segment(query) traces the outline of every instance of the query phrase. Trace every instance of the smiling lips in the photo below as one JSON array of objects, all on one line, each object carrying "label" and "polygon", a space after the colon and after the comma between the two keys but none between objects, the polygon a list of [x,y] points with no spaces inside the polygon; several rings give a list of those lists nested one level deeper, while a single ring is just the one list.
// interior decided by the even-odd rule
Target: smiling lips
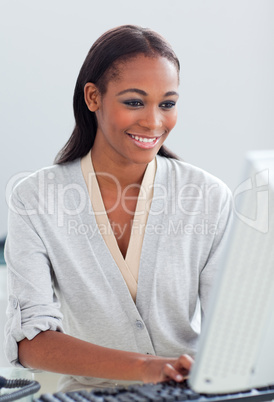
[{"label": "smiling lips", "polygon": [[155,141],[156,138],[151,138],[141,137],[137,137],[139,136],[129,134],[132,138],[138,140],[136,141],[145,142],[151,142]]},{"label": "smiling lips", "polygon": [[153,148],[158,142],[160,138],[160,136],[158,137],[150,138],[146,137],[142,137],[135,135],[127,133],[134,141],[136,144],[137,145],[142,148]]}]

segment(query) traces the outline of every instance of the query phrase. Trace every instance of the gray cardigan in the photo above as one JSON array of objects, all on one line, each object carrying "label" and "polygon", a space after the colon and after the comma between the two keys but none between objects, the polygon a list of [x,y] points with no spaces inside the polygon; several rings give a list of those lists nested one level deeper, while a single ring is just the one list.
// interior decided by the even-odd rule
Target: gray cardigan
[{"label": "gray cardigan", "polygon": [[[43,169],[26,178],[16,186],[10,199],[9,226],[5,254],[8,270],[9,301],[5,348],[8,359],[14,364],[19,365],[17,343],[24,338],[32,339],[41,331],[49,330],[62,331],[89,342],[107,347],[130,351],[170,357],[186,353],[194,356],[200,328],[200,316],[204,314],[213,280],[218,266],[217,261],[222,248],[224,233],[227,227],[231,210],[231,193],[224,183],[202,170],[184,162],[157,156],[157,168],[154,185],[154,194],[148,219],[141,254],[136,305],[133,301],[126,284],[105,243],[96,222],[80,165],[80,160]],[[92,379],[75,377],[82,384],[92,384]]]}]

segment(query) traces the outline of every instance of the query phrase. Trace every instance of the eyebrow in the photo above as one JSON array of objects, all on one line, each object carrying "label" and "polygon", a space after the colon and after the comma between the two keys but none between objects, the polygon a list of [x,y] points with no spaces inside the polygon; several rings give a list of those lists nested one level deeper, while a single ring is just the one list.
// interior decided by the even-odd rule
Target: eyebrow
[{"label": "eyebrow", "polygon": [[[126,89],[116,94],[116,96],[119,96],[125,94],[125,93],[134,92],[144,96],[148,96],[148,94],[144,91],[140,89],[136,88],[128,88],[130,89]],[[164,96],[170,96],[174,95],[179,96],[178,92],[174,91],[169,91],[165,93]]]}]

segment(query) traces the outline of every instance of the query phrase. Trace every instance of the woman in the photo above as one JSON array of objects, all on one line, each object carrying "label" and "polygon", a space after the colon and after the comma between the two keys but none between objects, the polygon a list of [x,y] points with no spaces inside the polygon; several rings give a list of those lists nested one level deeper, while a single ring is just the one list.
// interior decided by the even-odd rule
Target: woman
[{"label": "woman", "polygon": [[163,146],[164,142],[176,123],[179,79],[179,61],[168,43],[158,34],[148,29],[128,25],[115,28],[102,35],[91,48],[79,74],[74,95],[75,128],[68,142],[58,155],[55,165],[35,173],[17,185],[11,197],[9,231],[5,252],[9,275],[9,295],[8,322],[6,328],[6,348],[9,359],[14,364],[68,374],[68,382],[64,389],[81,388],[85,385],[104,385],[108,382],[127,381],[159,382],[170,378],[181,382],[188,373],[192,362],[200,329],[199,316],[203,317],[229,218],[231,201],[230,192],[221,181],[200,169],[180,161]]}]

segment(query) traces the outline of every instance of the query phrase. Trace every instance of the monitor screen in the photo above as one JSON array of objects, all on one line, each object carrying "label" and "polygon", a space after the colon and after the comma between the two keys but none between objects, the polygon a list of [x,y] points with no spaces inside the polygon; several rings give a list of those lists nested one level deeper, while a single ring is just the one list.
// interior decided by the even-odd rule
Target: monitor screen
[{"label": "monitor screen", "polygon": [[244,176],[233,195],[234,201],[233,221],[226,242],[226,246],[220,262],[220,267],[201,334],[196,358],[189,380],[191,387],[198,392],[212,393],[233,392],[274,383],[274,220],[274,150],[248,152],[246,159]]}]

